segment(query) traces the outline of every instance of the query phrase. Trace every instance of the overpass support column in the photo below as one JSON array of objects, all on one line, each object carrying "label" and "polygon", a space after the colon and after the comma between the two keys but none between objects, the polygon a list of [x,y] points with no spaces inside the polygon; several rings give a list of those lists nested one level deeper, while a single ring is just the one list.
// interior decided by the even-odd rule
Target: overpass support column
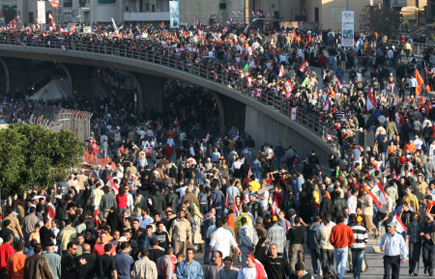
[{"label": "overpass support column", "polygon": [[73,64],[71,64],[66,65],[66,66],[69,71],[72,81],[72,90],[77,92],[79,96],[91,96],[93,92],[92,91],[92,79],[95,68],[90,66],[77,65]]},{"label": "overpass support column", "polygon": [[246,112],[246,105],[233,99],[223,95],[219,95],[223,107],[223,111],[219,111],[221,119],[222,117],[224,125],[228,128],[232,126],[235,126],[239,128],[245,128],[245,116],[247,116]]},{"label": "overpass support column", "polygon": [[5,57],[2,58],[4,62],[3,66],[5,67],[6,79],[9,79],[6,83],[9,87],[10,96],[23,95],[26,93],[27,79],[27,75],[30,64],[31,61],[26,59],[21,59]]},{"label": "overpass support column", "polygon": [[166,78],[156,76],[141,74],[133,74],[135,82],[139,84],[137,84],[138,94],[137,98],[138,106],[138,111],[140,112],[146,109],[149,113],[151,109],[161,112],[163,108],[163,93],[164,85]]}]

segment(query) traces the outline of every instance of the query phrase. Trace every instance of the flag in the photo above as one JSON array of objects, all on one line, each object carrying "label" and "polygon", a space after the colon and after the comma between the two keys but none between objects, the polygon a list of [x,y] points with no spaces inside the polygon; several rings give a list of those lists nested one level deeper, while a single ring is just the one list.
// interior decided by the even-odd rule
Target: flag
[{"label": "flag", "polygon": [[65,51],[67,50],[67,47],[64,45],[62,45],[61,48],[64,52]]},{"label": "flag", "polygon": [[296,168],[298,163],[301,161],[300,158],[300,157],[297,153],[295,156],[295,159],[293,163],[293,167]]},{"label": "flag", "polygon": [[249,66],[247,62],[244,67],[245,74],[246,72],[247,74],[249,70]]},{"label": "flag", "polygon": [[386,88],[387,93],[389,94],[393,93],[392,90],[392,85],[390,84],[388,84]]},{"label": "flag", "polygon": [[228,26],[229,25],[232,25],[233,24],[233,20],[231,17],[231,19],[227,21]]},{"label": "flag", "polygon": [[55,214],[55,209],[54,205],[50,202],[47,206],[47,215],[50,220],[51,220],[55,219],[56,213]]},{"label": "flag", "polygon": [[293,89],[292,85],[290,81],[291,80],[287,80],[284,84],[284,88],[286,93],[286,98],[288,99],[290,96]]},{"label": "flag", "polygon": [[198,30],[201,29],[201,23],[199,19],[197,17],[197,28]]},{"label": "flag", "polygon": [[268,11],[267,16],[269,19],[270,17],[270,11]]},{"label": "flag", "polygon": [[239,138],[239,131],[238,129],[234,137],[234,142],[236,142]]},{"label": "flag", "polygon": [[329,111],[330,109],[330,100],[328,99],[325,103],[323,107],[323,110]]},{"label": "flag", "polygon": [[264,90],[265,89],[257,88],[256,88],[254,97],[256,97],[261,98],[263,94]]},{"label": "flag", "polygon": [[235,10],[232,10],[233,15],[236,15],[237,14]]},{"label": "flag", "polygon": [[239,215],[239,212],[237,207],[236,204],[234,197],[232,197],[232,203],[234,214],[234,224],[235,224],[237,219]]},{"label": "flag", "polygon": [[202,61],[201,60],[199,57],[195,59],[195,63],[198,64]]},{"label": "flag", "polygon": [[293,107],[290,109],[290,113],[289,116],[290,120],[298,120],[298,109],[297,107]]},{"label": "flag", "polygon": [[136,35],[136,40],[142,40],[143,38],[143,36],[141,35]]},{"label": "flag", "polygon": [[[72,33],[76,31],[77,30],[73,27],[65,27],[60,29],[61,33],[71,34]],[[118,34],[115,35],[118,36]]]},{"label": "flag", "polygon": [[366,104],[367,110],[371,110],[376,107],[376,100],[372,94],[370,90],[368,91],[367,100],[367,106]]},{"label": "flag", "polygon": [[337,76],[335,76],[335,80],[337,85],[340,91],[342,88],[342,86]]},{"label": "flag", "polygon": [[218,74],[213,70],[209,72],[212,74],[213,74],[215,80],[218,79]]},{"label": "flag", "polygon": [[185,51],[185,49],[183,48],[176,48],[175,50],[177,54],[178,54]]},{"label": "flag", "polygon": [[416,92],[416,96],[419,96],[421,92],[421,89],[424,83],[424,81],[417,68],[416,71],[416,75],[415,75],[417,82]]},{"label": "flag", "polygon": [[261,11],[257,11],[257,16],[259,17],[263,16],[262,15]]},{"label": "flag", "polygon": [[109,185],[112,190],[114,191],[115,195],[118,194],[119,190],[119,188],[114,181],[112,177],[109,177],[108,180]]},{"label": "flag", "polygon": [[18,23],[22,25],[21,16],[19,15],[17,15],[16,18],[18,22]]},{"label": "flag", "polygon": [[97,207],[93,215],[93,219],[96,225],[97,228],[101,223],[99,216],[100,212],[99,208]]},{"label": "flag", "polygon": [[253,79],[250,77],[248,77],[247,80],[247,87],[250,88],[252,87],[253,83]]},{"label": "flag", "polygon": [[208,143],[210,139],[210,136],[208,131],[203,141],[204,143]]},{"label": "flag", "polygon": [[252,11],[252,16],[255,17],[255,13],[256,12]]},{"label": "flag", "polygon": [[279,77],[283,77],[285,73],[284,65],[281,64],[279,72]]},{"label": "flag", "polygon": [[379,181],[378,182],[370,191],[369,194],[373,199],[373,203],[374,201],[378,207],[380,207],[384,204],[388,202],[387,201],[386,195],[384,189]]},{"label": "flag", "polygon": [[303,73],[308,69],[309,65],[307,60],[305,60],[305,62],[299,67],[299,71],[303,72]]},{"label": "flag", "polygon": [[48,16],[51,21],[51,25],[54,26],[56,26],[56,22],[55,22],[53,17],[51,13],[49,13],[49,16]]},{"label": "flag", "polygon": [[241,10],[239,10],[238,13],[241,17],[243,15]]},{"label": "flag", "polygon": [[277,216],[278,212],[279,212],[279,208],[278,204],[277,199],[275,196],[273,202],[271,209],[272,216]]},{"label": "flag", "polygon": [[198,52],[198,49],[197,48],[193,46],[189,46],[188,49],[188,51],[193,53]]},{"label": "flag", "polygon": [[401,233],[406,230],[407,230],[407,227],[406,227],[398,216],[399,215],[395,214],[393,219],[390,224],[394,225],[396,229],[396,232]]},{"label": "flag", "polygon": [[326,140],[329,141],[333,141],[333,136],[329,134],[326,134]]},{"label": "flag", "polygon": [[159,26],[159,27],[164,28],[165,26],[164,22],[162,21],[160,25]]}]

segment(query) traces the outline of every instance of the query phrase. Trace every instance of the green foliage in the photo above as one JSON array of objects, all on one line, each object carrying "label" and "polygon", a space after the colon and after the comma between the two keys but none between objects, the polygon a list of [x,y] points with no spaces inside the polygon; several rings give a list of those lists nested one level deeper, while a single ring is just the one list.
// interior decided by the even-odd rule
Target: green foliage
[{"label": "green foliage", "polygon": [[28,190],[50,186],[54,183],[63,180],[67,175],[69,169],[76,166],[81,162],[84,150],[81,142],[74,137],[74,132],[63,130],[57,133],[47,130],[41,125],[33,125],[23,123],[10,125],[8,129],[0,130],[0,186],[2,190],[2,196],[18,194]]},{"label": "green foliage", "polygon": [[361,31],[368,32],[376,32],[380,35],[386,35],[391,38],[392,33],[398,30],[400,23],[400,14],[399,12],[389,8],[388,6],[384,6],[367,6],[361,11],[360,18],[360,25]]}]

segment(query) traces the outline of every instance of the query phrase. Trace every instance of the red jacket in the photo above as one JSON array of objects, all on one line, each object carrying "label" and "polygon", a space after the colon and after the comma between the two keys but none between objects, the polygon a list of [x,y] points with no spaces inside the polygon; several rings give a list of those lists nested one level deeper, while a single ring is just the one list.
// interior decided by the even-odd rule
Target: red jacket
[{"label": "red jacket", "polygon": [[7,262],[10,256],[16,252],[16,251],[12,246],[12,245],[8,243],[5,243],[0,246],[0,272],[3,272],[7,270],[6,268],[7,266]]},{"label": "red jacket", "polygon": [[332,245],[336,248],[345,248],[350,246],[354,243],[355,239],[353,231],[351,228],[343,223],[340,223],[333,227],[333,228],[331,232],[330,241]]}]

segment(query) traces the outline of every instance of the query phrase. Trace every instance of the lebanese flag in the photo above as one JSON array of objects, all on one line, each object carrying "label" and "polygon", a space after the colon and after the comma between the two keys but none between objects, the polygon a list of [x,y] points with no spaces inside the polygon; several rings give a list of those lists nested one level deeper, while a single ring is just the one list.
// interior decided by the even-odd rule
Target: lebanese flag
[{"label": "lebanese flag", "polygon": [[218,74],[213,70],[209,72],[212,74],[213,74],[215,80],[218,79]]},{"label": "lebanese flag", "polygon": [[234,10],[232,10],[233,15],[237,15],[236,11]]},{"label": "lebanese flag", "polygon": [[376,107],[376,100],[372,94],[370,90],[368,91],[367,100],[367,106],[366,104],[367,110],[371,110]]},{"label": "lebanese flag", "polygon": [[268,11],[267,16],[269,19],[270,17],[270,11]]},{"label": "lebanese flag", "polygon": [[48,218],[51,220],[55,219],[56,213],[55,214],[55,209],[54,205],[50,202],[47,206],[47,210]]},{"label": "lebanese flag", "polygon": [[197,64],[198,64],[202,61],[201,60],[198,56],[198,58],[196,58],[194,62]]},{"label": "lebanese flag", "polygon": [[262,15],[261,11],[257,11],[257,16],[259,17],[263,16]]},{"label": "lebanese flag", "polygon": [[61,48],[63,51],[67,51],[67,49],[66,45],[62,45]]},{"label": "lebanese flag", "polygon": [[231,19],[227,21],[228,26],[229,25],[232,25],[233,24],[233,20],[231,17]]},{"label": "lebanese flag", "polygon": [[386,195],[384,189],[379,181],[378,182],[370,191],[369,194],[371,196],[378,207],[381,207],[382,205],[387,203],[387,200]]},{"label": "lebanese flag", "polygon": [[328,99],[324,105],[323,108],[323,110],[330,111],[330,100]]},{"label": "lebanese flag", "polygon": [[333,136],[329,134],[326,134],[326,140],[331,141],[333,141]]},{"label": "lebanese flag", "polygon": [[234,197],[232,197],[232,203],[234,214],[234,224],[235,224],[237,219],[239,215],[240,214],[236,205],[236,203]]},{"label": "lebanese flag", "polygon": [[63,33],[70,34],[76,31],[76,29],[72,27],[64,27],[66,28],[62,28],[60,29],[61,33]]},{"label": "lebanese flag", "polygon": [[309,67],[309,65],[307,60],[305,60],[305,61],[299,68],[299,72],[300,70],[303,74]]},{"label": "lebanese flag", "polygon": [[296,107],[292,107],[290,110],[289,116],[290,120],[298,120],[298,108]]},{"label": "lebanese flag", "polygon": [[387,93],[391,94],[392,92],[392,85],[390,84],[388,84],[386,88]]},{"label": "lebanese flag", "polygon": [[406,230],[407,230],[407,227],[406,227],[398,216],[399,215],[395,214],[393,220],[391,222],[395,227],[396,228],[396,232],[401,233]]},{"label": "lebanese flag", "polygon": [[201,27],[201,23],[199,19],[197,17],[197,25],[198,31]]},{"label": "lebanese flag", "polygon": [[204,139],[203,140],[204,143],[208,143],[210,139],[210,136],[208,131]]},{"label": "lebanese flag", "polygon": [[301,161],[300,158],[300,157],[297,153],[295,156],[295,159],[293,163],[293,167],[296,168],[298,163]]},{"label": "lebanese flag", "polygon": [[59,4],[59,0],[49,0],[49,3],[56,9],[58,9]]},{"label": "lebanese flag", "polygon": [[253,83],[253,79],[250,77],[248,77],[247,80],[247,87],[250,88],[252,87]]},{"label": "lebanese flag", "polygon": [[278,203],[276,197],[275,197],[273,201],[273,203],[271,209],[272,216],[277,216],[278,210],[279,208]]},{"label": "lebanese flag", "polygon": [[188,51],[193,53],[198,52],[198,49],[197,48],[193,46],[189,46],[188,49]]},{"label": "lebanese flag", "polygon": [[286,94],[286,95],[287,100],[290,96],[293,89],[291,82],[288,80],[284,83],[284,87]]},{"label": "lebanese flag", "polygon": [[48,16],[51,22],[51,24],[53,27],[57,25],[56,22],[55,22],[53,17],[51,13],[49,13],[49,16]]},{"label": "lebanese flag", "polygon": [[93,215],[93,219],[96,225],[97,228],[101,223],[100,216],[99,218],[100,211],[98,207],[97,207]]},{"label": "lebanese flag", "polygon": [[239,10],[238,13],[241,17],[243,15],[241,10]]},{"label": "lebanese flag", "polygon": [[236,135],[234,137],[234,142],[236,142],[239,138],[239,130],[237,130]]},{"label": "lebanese flag", "polygon": [[264,278],[268,279],[267,274],[262,263],[259,260],[255,259],[253,255],[252,254],[248,254],[248,256],[254,264],[255,266],[256,273],[256,277],[254,278]]},{"label": "lebanese flag", "polygon": [[285,73],[284,65],[281,64],[279,72],[279,77],[283,77]]},{"label": "lebanese flag", "polygon": [[111,177],[109,178],[108,179],[108,183],[110,187],[114,192],[116,194],[118,194],[119,190],[119,188],[114,181],[112,177]]},{"label": "lebanese flag", "polygon": [[335,79],[337,85],[340,90],[342,89],[342,86],[338,78],[336,76]]},{"label": "lebanese flag", "polygon": [[141,35],[136,35],[136,40],[142,40],[143,38],[143,36]]},{"label": "lebanese flag", "polygon": [[263,94],[264,90],[265,89],[257,88],[256,88],[254,96],[255,97],[261,98]]},{"label": "lebanese flag", "polygon": [[252,11],[252,16],[255,17],[255,13],[256,12]]},{"label": "lebanese flag", "polygon": [[177,54],[184,52],[186,50],[183,48],[177,48],[175,49]]}]

